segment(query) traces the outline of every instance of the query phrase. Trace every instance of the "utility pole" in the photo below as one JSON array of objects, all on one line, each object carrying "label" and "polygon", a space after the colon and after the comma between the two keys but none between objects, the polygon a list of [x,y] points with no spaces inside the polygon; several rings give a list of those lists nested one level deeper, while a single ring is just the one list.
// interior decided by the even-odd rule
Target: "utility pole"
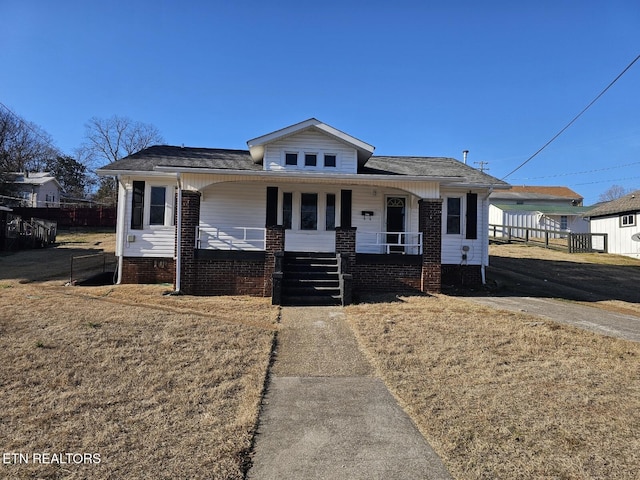
[{"label": "utility pole", "polygon": [[478,169],[482,172],[484,172],[488,170],[490,170],[484,166],[489,164],[489,162],[487,161],[478,161],[473,163],[479,165]]}]

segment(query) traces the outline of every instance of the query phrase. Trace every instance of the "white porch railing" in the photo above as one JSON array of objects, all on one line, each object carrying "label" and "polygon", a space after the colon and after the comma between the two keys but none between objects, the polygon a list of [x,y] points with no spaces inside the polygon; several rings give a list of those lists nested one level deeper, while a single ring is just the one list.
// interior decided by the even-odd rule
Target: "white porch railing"
[{"label": "white porch railing", "polygon": [[240,250],[252,250],[256,251],[265,250],[266,246],[266,229],[255,227],[202,227],[198,226],[196,229],[196,249]]},{"label": "white porch railing", "polygon": [[381,253],[385,254],[396,253],[413,254],[417,255],[422,254],[423,236],[422,232],[363,232],[357,234],[356,242],[357,252],[359,247],[366,247],[362,250],[374,250],[367,253]]}]

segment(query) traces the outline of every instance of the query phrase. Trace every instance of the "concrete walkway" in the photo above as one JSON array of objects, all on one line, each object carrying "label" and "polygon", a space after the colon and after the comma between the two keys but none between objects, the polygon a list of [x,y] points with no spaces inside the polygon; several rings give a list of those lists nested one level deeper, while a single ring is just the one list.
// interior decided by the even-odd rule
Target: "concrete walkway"
[{"label": "concrete walkway", "polygon": [[263,406],[254,450],[253,463],[247,478],[252,480],[321,479],[451,479],[449,473],[410,419],[399,406],[382,381],[375,377],[372,367],[359,349],[356,340],[339,307],[284,307],[282,313],[282,321],[275,361]]}]

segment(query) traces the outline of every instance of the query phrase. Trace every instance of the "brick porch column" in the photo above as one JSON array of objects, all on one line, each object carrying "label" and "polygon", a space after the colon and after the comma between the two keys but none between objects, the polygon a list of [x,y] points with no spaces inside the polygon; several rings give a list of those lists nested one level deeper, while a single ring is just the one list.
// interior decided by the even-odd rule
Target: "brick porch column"
[{"label": "brick porch column", "polygon": [[197,268],[195,254],[196,228],[199,224],[200,212],[200,200],[201,194],[198,192],[182,190],[182,224],[177,227],[181,229],[181,291],[186,294],[192,294],[196,292],[197,276]]},{"label": "brick porch column", "polygon": [[355,265],[356,249],[356,227],[336,227],[335,234],[335,247],[336,253],[347,259],[348,270],[344,273],[353,273],[353,266]]},{"label": "brick porch column", "polygon": [[442,232],[442,199],[421,199],[419,202],[419,229],[423,236],[422,272],[421,285],[422,292],[437,293],[441,292],[441,254]]},{"label": "brick porch column", "polygon": [[273,296],[272,287],[273,289],[272,276],[275,271],[276,259],[276,253],[280,252],[284,252],[285,240],[285,230],[283,226],[279,225],[266,226],[265,247],[264,287],[264,291],[263,296]]}]

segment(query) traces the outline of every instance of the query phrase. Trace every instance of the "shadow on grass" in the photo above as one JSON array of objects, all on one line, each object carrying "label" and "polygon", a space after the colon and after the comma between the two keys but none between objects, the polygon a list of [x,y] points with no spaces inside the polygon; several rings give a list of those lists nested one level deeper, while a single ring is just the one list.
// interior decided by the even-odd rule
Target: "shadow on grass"
[{"label": "shadow on grass", "polygon": [[[71,258],[75,256],[100,255],[105,253],[101,248],[62,248],[55,246],[46,248],[4,252],[0,253],[0,280],[17,280],[24,283],[43,281],[68,279],[71,271]],[[97,266],[93,269],[93,273],[102,268],[101,266]],[[106,253],[106,255],[113,257],[113,253]]]},{"label": "shadow on grass", "polygon": [[502,257],[492,256],[486,273],[487,285],[476,289],[453,288],[443,289],[447,294],[459,296],[500,296],[505,297],[530,296],[592,302],[610,300],[616,300],[632,303],[640,303],[640,266],[591,264],[565,261]]}]

